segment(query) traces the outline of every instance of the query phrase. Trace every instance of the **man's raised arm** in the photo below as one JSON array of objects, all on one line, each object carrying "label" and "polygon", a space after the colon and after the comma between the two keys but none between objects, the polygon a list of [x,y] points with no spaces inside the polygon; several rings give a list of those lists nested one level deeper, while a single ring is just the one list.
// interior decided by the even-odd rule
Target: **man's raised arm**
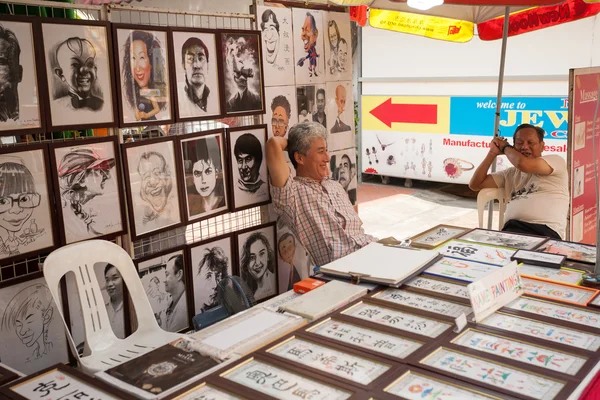
[{"label": "man's raised arm", "polygon": [[289,178],[290,170],[285,158],[284,151],[287,147],[287,139],[275,136],[268,140],[266,147],[266,155],[267,165],[271,180],[271,184],[276,187],[283,187]]},{"label": "man's raised arm", "polygon": [[478,191],[485,188],[498,188],[492,176],[488,174],[489,169],[497,156],[501,153],[495,139],[490,143],[490,149],[488,153],[485,158],[475,171],[469,183],[469,188],[474,191]]}]

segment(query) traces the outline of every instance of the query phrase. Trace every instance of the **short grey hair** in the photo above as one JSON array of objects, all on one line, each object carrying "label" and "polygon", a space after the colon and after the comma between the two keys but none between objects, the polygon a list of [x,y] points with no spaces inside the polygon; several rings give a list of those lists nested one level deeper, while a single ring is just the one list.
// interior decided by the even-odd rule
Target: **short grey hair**
[{"label": "short grey hair", "polygon": [[313,142],[318,139],[323,139],[327,144],[327,131],[320,123],[309,121],[305,121],[295,125],[289,130],[288,137],[288,145],[287,149],[289,157],[295,169],[297,169],[297,163],[294,157],[295,152],[306,156]]}]

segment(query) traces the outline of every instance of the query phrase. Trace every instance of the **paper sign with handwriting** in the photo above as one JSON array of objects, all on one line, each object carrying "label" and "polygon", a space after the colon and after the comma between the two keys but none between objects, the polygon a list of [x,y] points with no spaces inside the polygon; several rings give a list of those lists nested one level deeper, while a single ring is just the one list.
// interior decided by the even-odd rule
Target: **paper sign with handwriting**
[{"label": "paper sign with handwriting", "polygon": [[475,317],[475,321],[479,321],[495,312],[500,308],[518,297],[523,293],[523,289],[518,269],[517,263],[514,261],[509,264],[468,285],[467,288],[469,292],[471,303]]}]

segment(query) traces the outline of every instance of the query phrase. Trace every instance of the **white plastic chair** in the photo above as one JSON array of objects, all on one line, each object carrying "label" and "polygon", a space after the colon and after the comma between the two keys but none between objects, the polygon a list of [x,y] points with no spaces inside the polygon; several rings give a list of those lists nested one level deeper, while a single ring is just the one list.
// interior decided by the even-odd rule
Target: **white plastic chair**
[{"label": "white plastic chair", "polygon": [[[61,314],[72,353],[77,358],[82,371],[90,375],[113,367],[181,337],[184,335],[164,331],[158,324],[152,310],[151,306],[130,255],[118,245],[104,240],[91,240],[65,246],[54,251],[47,257],[43,265],[44,276],[56,304],[62,304],[59,289],[60,280],[68,272],[72,271],[75,277],[84,321],[85,345],[84,354],[79,356],[75,343],[69,331],[61,308]],[[95,262],[105,262],[114,265],[122,277],[133,304],[138,323],[137,331],[125,339],[120,339],[113,333],[94,268]]]},{"label": "white plastic chair", "polygon": [[[483,221],[483,216],[486,204],[491,201],[498,200],[499,204],[499,225],[498,230],[502,229],[504,225],[504,216],[507,202],[505,196],[504,192],[505,188],[486,188],[479,191],[477,198],[478,218],[479,228],[484,228]],[[487,211],[493,213],[493,208]]]}]

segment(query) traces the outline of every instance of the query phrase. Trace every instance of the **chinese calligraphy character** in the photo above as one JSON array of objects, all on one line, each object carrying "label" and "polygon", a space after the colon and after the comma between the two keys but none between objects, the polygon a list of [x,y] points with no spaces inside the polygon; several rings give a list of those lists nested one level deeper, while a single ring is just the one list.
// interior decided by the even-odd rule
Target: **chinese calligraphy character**
[{"label": "chinese calligraphy character", "polygon": [[295,347],[289,350],[288,349],[288,353],[293,355],[296,356],[301,359],[307,355],[312,353],[312,350],[299,348],[298,348]]},{"label": "chinese calligraphy character", "polygon": [[355,362],[351,364],[347,361],[344,361],[345,365],[338,364],[336,367],[336,370],[347,373],[348,375],[353,376],[354,372],[355,372],[359,369],[357,368],[363,368]]},{"label": "chinese calligraphy character", "polygon": [[50,380],[52,381],[46,383],[40,382],[37,387],[32,390],[35,392],[43,392],[43,396],[48,396],[51,391],[56,391],[61,390],[70,385],[69,383],[61,387],[57,387],[57,383],[54,380]]},{"label": "chinese calligraphy character", "polygon": [[321,353],[315,356],[314,360],[320,361],[322,364],[327,366],[332,363],[334,363],[337,361],[337,357],[335,356],[326,356],[325,354]]},{"label": "chinese calligraphy character", "polygon": [[449,249],[451,254],[459,254],[464,257],[469,257],[473,255],[477,252],[477,249],[472,247],[467,246],[463,247],[459,246],[448,246],[448,251]]},{"label": "chinese calligraphy character", "polygon": [[284,391],[290,390],[291,389],[296,386],[297,386],[297,383],[294,383],[290,386],[285,387],[285,385],[290,381],[283,379],[279,379],[277,382],[273,383],[272,387],[277,390]]},{"label": "chinese calligraphy character", "polygon": [[375,309],[365,309],[360,312],[359,315],[363,316],[367,316],[368,318],[372,318],[377,315],[380,314],[380,311]]},{"label": "chinese calligraphy character", "polygon": [[254,370],[256,371],[251,371],[247,372],[247,378],[253,380],[258,384],[262,384],[261,385],[265,383],[267,379],[273,379],[277,377],[277,375],[273,375],[272,373],[268,373],[268,374],[264,372],[259,370]]},{"label": "chinese calligraphy character", "polygon": [[315,396],[317,396],[321,393],[317,390],[310,390],[302,388],[299,388],[292,392],[292,395],[297,396],[302,399],[310,400],[311,399]]}]

